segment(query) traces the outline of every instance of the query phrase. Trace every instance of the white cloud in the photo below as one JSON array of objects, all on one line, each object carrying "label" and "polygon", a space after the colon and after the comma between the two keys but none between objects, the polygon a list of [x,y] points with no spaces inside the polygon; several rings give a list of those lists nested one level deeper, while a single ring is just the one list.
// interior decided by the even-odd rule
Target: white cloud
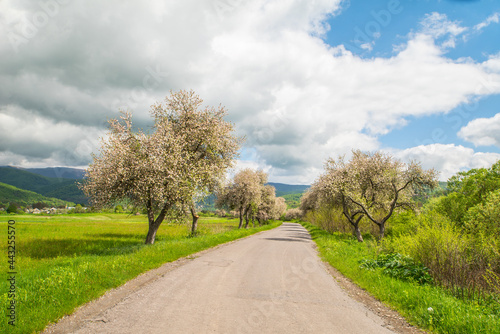
[{"label": "white cloud", "polygon": [[479,31],[485,28],[491,24],[494,23],[499,23],[500,19],[500,13],[496,12],[490,16],[484,21],[474,26],[475,31]]},{"label": "white cloud", "polygon": [[433,168],[440,172],[439,179],[445,181],[460,171],[476,168],[489,167],[500,159],[500,154],[494,153],[488,153],[476,152],[472,149],[464,147],[460,145],[448,144],[433,144],[429,145],[423,145],[403,150],[388,150],[396,157],[407,162],[411,160],[420,161],[425,169],[429,169]]},{"label": "white cloud", "polygon": [[472,143],[476,146],[489,146],[494,145],[500,147],[500,112],[494,116],[490,118],[479,118],[471,121],[458,132],[458,136]]},{"label": "white cloud", "polygon": [[467,31],[467,28],[460,26],[460,23],[456,21],[450,21],[446,15],[435,12],[431,13],[432,14],[427,14],[421,22],[421,29],[419,33],[427,35],[431,37],[436,40],[443,37],[447,37],[446,40],[442,42],[441,47],[446,48],[455,48],[456,39],[457,37]]},{"label": "white cloud", "polygon": [[[54,163],[66,164],[63,157],[67,150],[77,150],[86,141],[93,143],[102,135],[106,118],[113,117],[119,107],[131,108],[140,127],[148,127],[149,105],[163,98],[170,90],[193,89],[210,105],[222,104],[227,107],[240,135],[247,135],[246,146],[256,149],[252,162],[239,162],[270,169],[272,180],[291,183],[310,183],[318,173],[327,157],[348,153],[354,148],[373,151],[379,148],[378,137],[406,123],[408,118],[448,112],[461,104],[492,94],[500,93],[500,57],[494,57],[483,63],[450,60],[442,53],[467,29],[435,12],[425,17],[418,33],[410,35],[407,43],[390,58],[363,59],[349,52],[342,45],[330,47],[321,38],[329,28],[324,19],[338,12],[341,0],[251,1],[160,1],[125,3],[119,1],[81,1],[69,2],[42,27],[15,51],[8,39],[0,33],[0,85],[0,117],[13,126],[4,128],[6,141],[1,151],[25,157],[24,164],[51,158]],[[12,1],[0,2],[0,10],[10,33],[23,34],[22,19],[40,11],[39,3]],[[24,147],[28,143],[36,143],[38,155]],[[73,162],[79,165],[91,159],[82,155]],[[21,110],[25,116],[16,116],[17,110]]]}]

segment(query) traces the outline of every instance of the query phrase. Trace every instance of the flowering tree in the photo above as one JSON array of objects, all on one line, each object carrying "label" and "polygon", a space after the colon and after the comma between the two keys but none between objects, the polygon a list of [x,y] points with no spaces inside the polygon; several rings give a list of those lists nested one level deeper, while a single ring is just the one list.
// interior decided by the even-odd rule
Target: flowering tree
[{"label": "flowering tree", "polygon": [[[348,168],[342,158],[337,161],[328,160],[325,174],[321,175],[315,183],[312,188],[317,193],[316,197],[320,204],[318,205],[326,205],[330,207],[335,207],[340,209],[343,215],[352,227],[354,234],[359,242],[363,242],[363,238],[359,226],[361,220],[364,216],[363,210],[356,205],[354,203],[347,193],[349,188],[356,187],[351,183],[356,181],[350,179],[352,174],[348,172]],[[308,196],[313,197],[314,193]]]},{"label": "flowering tree", "polygon": [[233,135],[233,125],[223,120],[227,112],[223,107],[216,108],[208,107],[201,109],[202,100],[192,91],[178,91],[168,96],[163,104],[159,103],[152,106],[151,113],[154,119],[154,125],[150,134],[139,131],[133,131],[131,115],[123,112],[120,119],[111,119],[109,137],[103,141],[99,156],[93,155],[94,161],[86,171],[86,181],[81,187],[95,206],[105,206],[127,197],[137,206],[146,206],[149,226],[145,244],[153,244],[158,229],[168,211],[177,204],[184,205],[192,202],[195,195],[202,191],[210,190],[225,173],[232,164],[237,154],[240,140]]},{"label": "flowering tree", "polygon": [[286,212],[287,207],[284,198],[280,197],[276,197],[276,191],[275,187],[269,185],[265,185],[261,187],[261,199],[260,203],[257,207],[255,217],[259,223],[259,225],[271,219],[279,219],[280,216]]},{"label": "flowering tree", "polygon": [[245,227],[248,227],[249,219],[253,209],[258,207],[260,205],[262,197],[262,188],[267,181],[267,174],[262,171],[255,171],[251,169],[244,169],[237,173],[234,177],[231,183],[220,189],[217,195],[217,207],[227,207],[231,210],[237,210],[240,219],[239,224],[239,228],[242,228],[243,220],[244,216],[246,221]]},{"label": "flowering tree", "polygon": [[379,236],[381,240],[384,236],[386,223],[396,209],[413,209],[415,205],[412,196],[416,190],[427,186],[432,188],[437,185],[437,173],[434,169],[426,171],[416,162],[411,162],[407,164],[395,159],[389,155],[378,152],[371,154],[353,150],[353,157],[349,162],[345,162],[344,158],[340,157],[336,160],[329,158],[326,163],[324,174],[316,181],[323,197],[331,203],[342,209],[344,215],[354,228],[358,241],[363,241],[359,229],[359,223],[362,218],[366,217],[379,227]]}]

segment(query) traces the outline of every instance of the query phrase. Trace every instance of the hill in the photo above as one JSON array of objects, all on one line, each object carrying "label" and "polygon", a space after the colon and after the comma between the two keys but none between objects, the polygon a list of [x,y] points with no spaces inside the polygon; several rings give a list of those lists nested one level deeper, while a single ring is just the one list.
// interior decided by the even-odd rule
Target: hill
[{"label": "hill", "polygon": [[275,187],[276,191],[276,196],[279,197],[283,197],[284,195],[297,194],[301,194],[305,192],[310,186],[308,185],[293,185],[278,183],[269,182],[267,184]]},{"label": "hill", "polygon": [[47,197],[57,198],[66,201],[83,204],[87,204],[88,200],[81,190],[77,186],[75,179],[58,177],[58,178],[47,177],[30,172],[19,168],[11,167],[0,167],[0,182],[14,186],[21,189],[32,191]]},{"label": "hill", "polygon": [[54,178],[62,178],[79,180],[84,178],[85,170],[81,169],[61,167],[51,167],[47,168],[21,168],[24,170],[36,174],[47,177]]},{"label": "hill", "polygon": [[0,183],[0,203],[3,203],[4,205],[8,204],[6,203],[15,204],[19,206],[23,206],[32,205],[38,203],[42,203],[41,207],[47,207],[70,206],[74,206],[74,203],[61,200],[56,198],[52,198],[46,197],[34,192],[21,189],[5,183]]},{"label": "hill", "polygon": [[276,190],[276,196],[285,198],[286,203],[288,208],[296,208],[300,206],[300,199],[302,195],[310,186],[308,185],[292,185],[279,183],[275,183],[269,182],[268,185],[274,186]]}]

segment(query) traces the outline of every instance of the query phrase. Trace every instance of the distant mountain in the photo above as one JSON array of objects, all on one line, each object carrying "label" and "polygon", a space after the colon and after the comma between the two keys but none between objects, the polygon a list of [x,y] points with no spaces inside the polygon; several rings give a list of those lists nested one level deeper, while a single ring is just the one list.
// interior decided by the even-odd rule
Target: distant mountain
[{"label": "distant mountain", "polygon": [[5,205],[9,203],[18,205],[23,206],[32,205],[37,203],[41,203],[43,207],[48,207],[69,206],[73,206],[74,203],[66,201],[61,200],[56,198],[52,198],[46,197],[34,192],[21,189],[5,183],[0,183],[0,203],[3,203]]},{"label": "distant mountain", "polygon": [[85,174],[85,170],[81,169],[61,167],[50,167],[48,168],[22,168],[26,171],[43,176],[53,178],[62,178],[73,179],[78,180],[83,178]]},{"label": "distant mountain", "polygon": [[77,186],[75,179],[57,177],[59,178],[48,177],[33,173],[19,168],[11,167],[0,167],[0,182],[2,182],[16,187],[22,189],[32,191],[47,197],[51,197],[80,204],[88,204],[88,199]]},{"label": "distant mountain", "polygon": [[279,183],[275,183],[269,182],[268,185],[274,186],[276,189],[276,195],[277,197],[281,197],[285,195],[303,193],[311,186],[307,185],[292,185]]}]

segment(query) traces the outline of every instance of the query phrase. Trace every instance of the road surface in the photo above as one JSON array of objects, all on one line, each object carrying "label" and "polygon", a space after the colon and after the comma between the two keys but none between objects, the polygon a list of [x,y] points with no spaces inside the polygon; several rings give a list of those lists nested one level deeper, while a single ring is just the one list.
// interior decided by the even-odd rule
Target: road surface
[{"label": "road surface", "polygon": [[49,329],[50,333],[66,332],[77,333],[285,333],[395,333],[385,327],[384,320],[360,303],[349,297],[327,271],[319,258],[308,232],[299,224],[285,223],[278,228],[257,234],[203,253],[133,289],[125,294],[105,296],[98,301],[100,309],[87,319],[77,312]]}]

